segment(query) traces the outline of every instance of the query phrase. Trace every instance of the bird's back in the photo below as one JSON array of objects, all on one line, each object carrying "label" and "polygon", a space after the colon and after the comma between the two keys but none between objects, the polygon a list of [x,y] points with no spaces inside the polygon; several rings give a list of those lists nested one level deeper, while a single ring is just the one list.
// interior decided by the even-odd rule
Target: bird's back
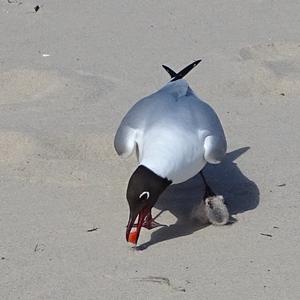
[{"label": "bird's back", "polygon": [[[117,133],[115,141],[119,142],[123,138],[134,138],[134,141],[137,146],[137,154],[139,162],[149,168],[157,174],[163,177],[166,177],[176,183],[184,181],[197,174],[205,165],[203,144],[206,136],[211,135],[218,135],[225,139],[222,127],[216,114],[212,108],[207,104],[199,99],[190,88],[185,80],[181,79],[167,84],[161,89],[155,93],[139,101],[131,108],[122,121]],[[130,135],[125,136],[122,132],[130,132]]]},{"label": "bird's back", "polygon": [[215,113],[212,108],[198,98],[188,86],[184,80],[179,80],[177,87],[172,84],[168,85],[157,94],[154,98],[152,111],[146,118],[142,138],[137,140],[139,151],[139,157],[140,163],[150,168],[162,177],[166,177],[176,183],[182,182],[197,174],[204,166],[206,162],[203,157],[204,153],[203,143],[206,136],[213,133],[219,134],[223,132],[221,125]]}]

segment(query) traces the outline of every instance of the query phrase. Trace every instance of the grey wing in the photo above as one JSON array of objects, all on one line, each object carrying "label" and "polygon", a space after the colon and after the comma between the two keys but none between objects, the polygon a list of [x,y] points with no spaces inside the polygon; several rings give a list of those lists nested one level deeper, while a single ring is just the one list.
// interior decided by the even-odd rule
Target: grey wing
[{"label": "grey wing", "polygon": [[168,111],[168,105],[170,105],[170,101],[174,101],[178,98],[187,93],[188,85],[186,81],[182,80],[179,80],[168,84],[158,91],[149,96],[146,97],[137,102],[128,112],[123,119],[117,131],[114,142],[115,149],[118,154],[125,157],[131,155],[135,148],[138,150],[139,143],[142,141],[144,129],[150,124],[154,123],[162,118],[162,112]]},{"label": "grey wing", "polygon": [[143,134],[143,130],[145,126],[145,123],[149,113],[151,112],[151,102],[149,98],[144,98],[135,104],[128,112],[123,119],[116,133],[114,141],[114,146],[116,151],[119,155],[123,157],[127,157],[131,155],[137,147],[138,143],[141,139]]},{"label": "grey wing", "polygon": [[220,163],[226,154],[227,146],[226,140],[224,136],[209,135],[205,137],[204,144],[204,159],[208,162],[214,164]]},{"label": "grey wing", "polygon": [[125,124],[121,123],[119,127],[115,136],[114,142],[114,146],[116,151],[119,155],[123,157],[127,157],[131,155],[133,152],[135,148],[136,144],[136,139],[137,133],[135,129],[131,128]]},{"label": "grey wing", "polygon": [[202,107],[198,116],[199,135],[200,139],[203,144],[204,152],[204,159],[208,162],[214,164],[220,163],[226,154],[227,146],[226,138],[220,121],[217,115],[211,107],[205,103],[202,102]]}]

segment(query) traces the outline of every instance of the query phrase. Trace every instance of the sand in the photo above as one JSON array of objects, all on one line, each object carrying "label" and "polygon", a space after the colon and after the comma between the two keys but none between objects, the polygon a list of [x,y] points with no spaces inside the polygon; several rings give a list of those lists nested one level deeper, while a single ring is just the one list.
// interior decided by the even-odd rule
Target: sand
[{"label": "sand", "polygon": [[[299,1],[293,1],[83,1],[51,1],[1,0],[0,5],[0,183],[1,191],[0,216],[0,299],[298,299],[300,294],[299,208],[300,144],[300,76]],[[223,123],[229,145],[227,157],[219,166],[208,166],[205,172],[208,181],[217,192],[224,195],[231,213],[237,221],[233,225],[197,227],[188,218],[203,196],[203,186],[199,177],[167,190],[156,205],[156,213],[162,212],[157,220],[167,226],[152,231],[142,230],[139,251],[131,249],[125,241],[125,226],[129,215],[125,195],[128,178],[136,165],[135,157],[125,160],[118,157],[113,148],[114,134],[123,115],[140,98],[153,92],[167,82],[169,76],[160,66],[165,63],[177,71],[195,59],[204,60],[187,77],[192,88],[217,111]],[[34,8],[37,4],[41,8],[35,13]]]}]

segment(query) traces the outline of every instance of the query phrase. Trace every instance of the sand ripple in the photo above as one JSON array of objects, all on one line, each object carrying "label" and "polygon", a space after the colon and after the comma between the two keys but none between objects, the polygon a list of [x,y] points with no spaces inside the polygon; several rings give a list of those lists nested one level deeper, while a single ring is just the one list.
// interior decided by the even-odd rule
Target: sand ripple
[{"label": "sand ripple", "polygon": [[15,103],[33,101],[39,99],[46,96],[52,92],[61,89],[64,85],[65,79],[58,75],[53,72],[48,71],[44,71],[24,69],[14,69],[16,70],[11,70],[0,73],[0,87],[1,91],[0,96],[0,104],[11,104]]}]

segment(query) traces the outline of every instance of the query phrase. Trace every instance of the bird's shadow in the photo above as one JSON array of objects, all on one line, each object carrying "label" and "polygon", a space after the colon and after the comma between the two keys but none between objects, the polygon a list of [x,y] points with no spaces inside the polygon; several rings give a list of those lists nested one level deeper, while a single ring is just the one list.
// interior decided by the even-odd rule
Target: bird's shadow
[{"label": "bird's shadow", "polygon": [[[137,250],[143,250],[154,244],[182,236],[188,235],[206,226],[208,226],[191,221],[191,214],[194,208],[198,206],[204,195],[204,184],[201,178],[200,173],[189,180],[183,183],[175,185],[171,185],[161,196],[155,207],[163,212],[167,210],[174,215],[177,219],[176,223],[169,226],[165,226],[161,227],[152,233],[149,241],[138,246]],[[235,160],[249,150],[249,147],[244,147],[228,153],[222,163],[217,165],[207,165],[204,171],[204,175],[208,183],[215,193],[224,196],[225,202],[228,208],[230,215],[241,213],[245,211],[255,209],[259,203],[259,190],[256,184],[245,176],[238,167]]]}]

